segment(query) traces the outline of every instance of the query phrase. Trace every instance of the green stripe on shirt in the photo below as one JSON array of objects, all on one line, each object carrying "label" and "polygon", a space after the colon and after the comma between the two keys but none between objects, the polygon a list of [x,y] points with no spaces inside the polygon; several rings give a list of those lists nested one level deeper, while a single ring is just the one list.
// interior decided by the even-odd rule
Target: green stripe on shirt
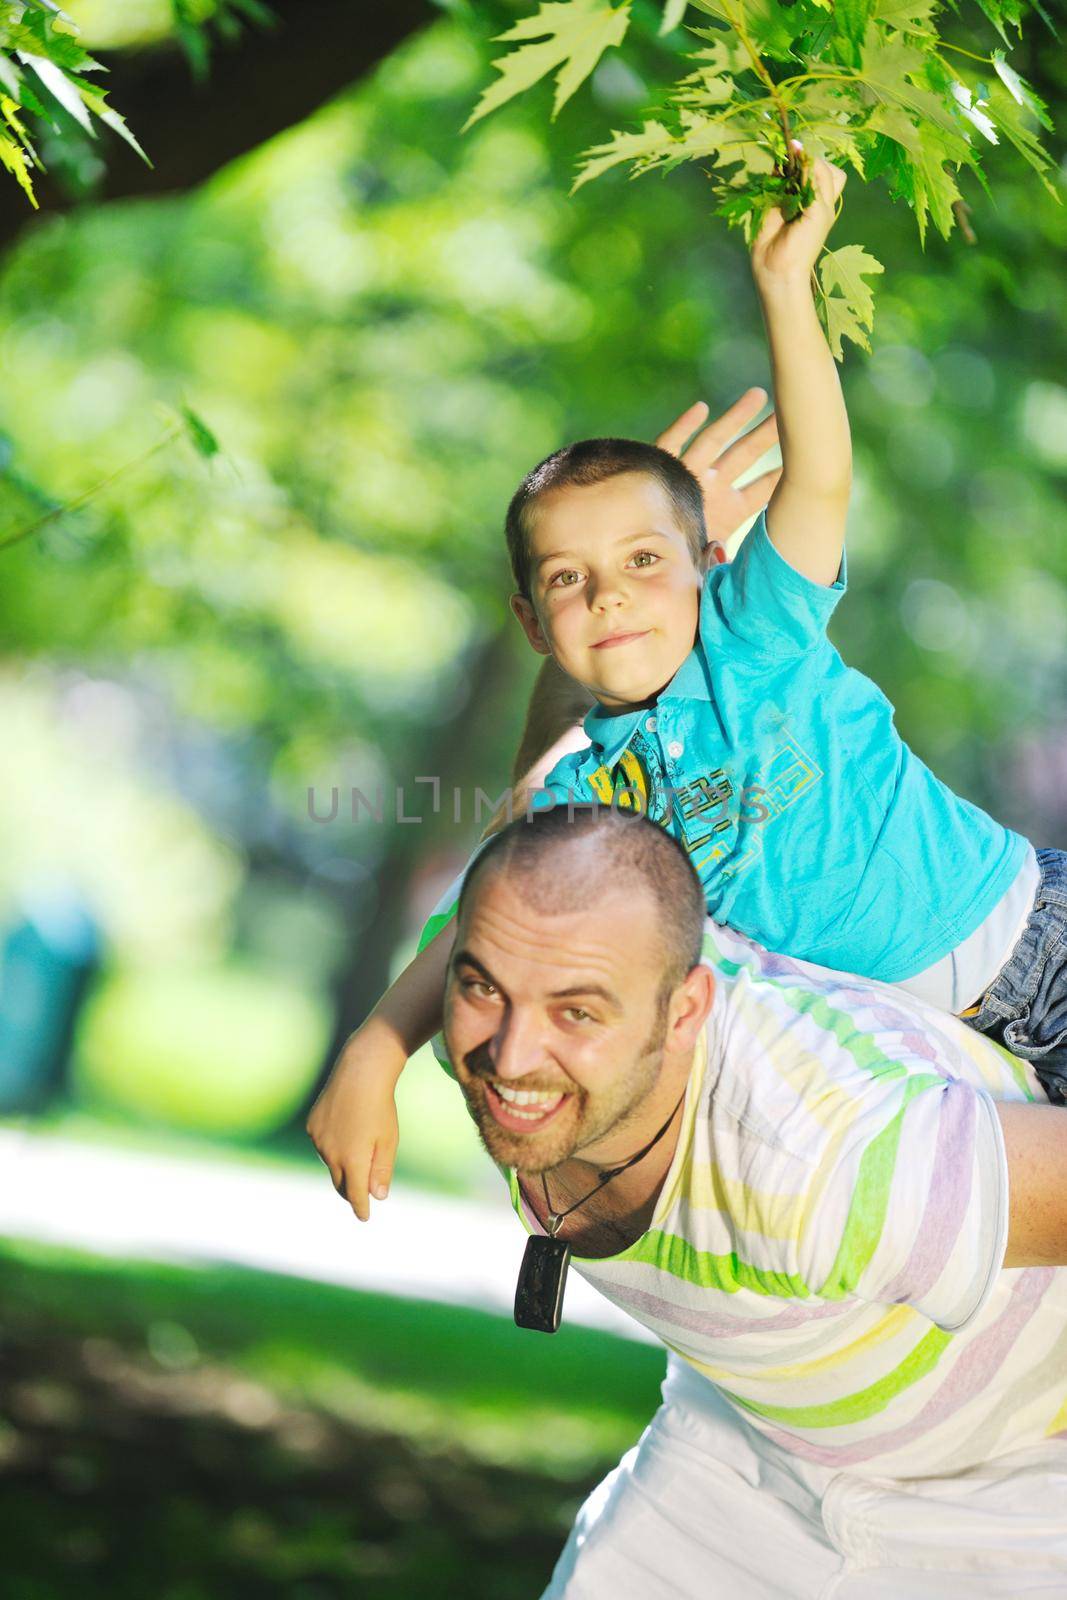
[{"label": "green stripe on shirt", "polygon": [[825,1282],[818,1292],[826,1300],[842,1299],[855,1292],[858,1282],[872,1259],[882,1234],[895,1168],[900,1136],[907,1107],[917,1094],[934,1088],[943,1089],[946,1081],[935,1074],[915,1074],[902,1085],[902,1103],[895,1117],[867,1144],[860,1161],[843,1233],[836,1257]]},{"label": "green stripe on shirt", "polygon": [[933,1370],[956,1335],[934,1327],[919,1342],[903,1362],[873,1385],[837,1400],[819,1405],[796,1407],[774,1406],[744,1399],[724,1389],[729,1398],[740,1407],[767,1419],[802,1428],[820,1428],[846,1425],[867,1420],[885,1409],[896,1397]]}]

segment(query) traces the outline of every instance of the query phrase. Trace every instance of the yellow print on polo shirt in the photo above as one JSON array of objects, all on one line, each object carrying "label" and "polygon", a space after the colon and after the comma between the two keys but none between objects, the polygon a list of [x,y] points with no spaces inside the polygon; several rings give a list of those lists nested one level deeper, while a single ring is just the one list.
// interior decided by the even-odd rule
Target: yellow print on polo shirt
[{"label": "yellow print on polo shirt", "polygon": [[734,878],[751,869],[763,856],[767,828],[812,791],[824,776],[822,769],[787,728],[783,720],[776,732],[777,742],[757,767],[749,772],[740,790],[726,767],[712,768],[663,794],[638,751],[628,748],[611,768],[601,764],[587,779],[598,801],[621,810],[638,811],[675,833],[690,854],[695,869],[702,877],[720,861],[722,877]]}]

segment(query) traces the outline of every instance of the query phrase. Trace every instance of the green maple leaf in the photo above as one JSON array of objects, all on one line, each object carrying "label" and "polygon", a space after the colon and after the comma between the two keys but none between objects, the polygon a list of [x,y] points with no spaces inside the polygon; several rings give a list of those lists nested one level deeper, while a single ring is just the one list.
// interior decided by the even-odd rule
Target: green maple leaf
[{"label": "green maple leaf", "polygon": [[936,93],[912,80],[925,76],[927,66],[927,53],[900,35],[889,36],[876,33],[870,34],[862,55],[860,74],[865,83],[874,89],[879,98],[888,99],[939,129],[946,142],[945,158],[963,162],[969,158],[969,146],[958,116]]},{"label": "green maple leaf", "polygon": [[847,245],[836,250],[824,252],[819,265],[819,276],[823,292],[829,297],[836,291],[847,300],[862,324],[869,329],[873,326],[874,308],[873,291],[865,279],[884,272],[884,265],[859,245]]},{"label": "green maple leaf", "polygon": [[820,301],[820,315],[833,356],[839,363],[843,358],[843,340],[847,338],[869,352],[871,348],[869,338],[855,311],[843,298],[835,296]]},{"label": "green maple leaf", "polygon": [[904,33],[922,35],[929,35],[932,31],[932,16],[935,0],[875,0],[871,18]]},{"label": "green maple leaf", "polygon": [[660,36],[669,33],[682,23],[687,6],[688,0],[665,0],[663,17],[658,32]]},{"label": "green maple leaf", "polygon": [[860,176],[864,176],[865,162],[861,139],[868,130],[863,124],[849,120],[859,111],[854,96],[844,96],[833,82],[810,81],[802,84],[788,102],[789,117],[802,126],[804,147],[810,157],[825,157],[838,164],[849,163]]},{"label": "green maple leaf", "polygon": [[464,126],[464,131],[493,110],[558,68],[552,118],[596,67],[605,50],[622,42],[629,24],[630,0],[615,8],[605,0],[543,0],[536,15],[524,19],[497,38],[497,42],[520,42],[520,47],[491,63],[500,75],[484,92]]},{"label": "green maple leaf", "polygon": [[[997,29],[1003,39],[1007,40],[1006,26],[1013,26],[1021,32],[1023,12],[1022,0],[978,0],[979,7]],[[1043,15],[1042,7],[1035,1],[1035,9]]]},{"label": "green maple leaf", "polygon": [[725,30],[692,27],[687,31],[708,42],[707,47],[693,53],[692,60],[702,63],[704,70],[716,75],[738,75],[743,72],[753,70],[751,58],[741,42],[734,34]]},{"label": "green maple leaf", "polygon": [[34,208],[39,208],[29,173],[26,155],[18,142],[0,131],[0,163],[16,180],[24,191]]},{"label": "green maple leaf", "polygon": [[604,144],[592,147],[584,152],[571,192],[575,192],[585,184],[610,169],[625,162],[633,162],[635,166],[634,176],[666,161],[679,143],[663,125],[653,121],[645,124],[639,132],[613,132],[609,141]]},{"label": "green maple leaf", "polygon": [[962,197],[953,172],[946,164],[946,148],[937,131],[924,123],[916,126],[918,149],[908,156],[912,185],[912,201],[919,229],[921,243],[925,243],[927,221],[930,217],[944,238],[948,236],[955,222],[953,207]]},{"label": "green maple leaf", "polygon": [[696,8],[725,23],[738,35],[743,30],[757,53],[781,60],[787,59],[792,53],[794,41],[813,23],[817,9],[813,0],[795,0],[794,4],[782,5],[779,0],[690,0]]},{"label": "green maple leaf", "polygon": [[845,246],[838,250],[824,253],[819,265],[817,280],[819,291],[817,306],[833,356],[839,362],[843,357],[843,340],[847,339],[870,351],[869,332],[873,325],[874,303],[872,291],[865,279],[884,270],[883,265],[860,246]]},{"label": "green maple leaf", "polygon": [[834,12],[838,35],[852,46],[857,59],[864,42],[869,21],[874,9],[875,0],[836,0]]},{"label": "green maple leaf", "polygon": [[1053,164],[1039,137],[1027,120],[1025,105],[1021,105],[1002,83],[991,84],[986,107],[999,134],[1006,138],[1039,176],[1046,190],[1057,200],[1061,198],[1058,190],[1046,175]]},{"label": "green maple leaf", "polygon": [[1009,64],[1000,50],[994,50],[992,57],[994,69],[1016,104],[1029,110],[1033,117],[1045,128],[1051,129],[1053,125],[1046,105]]}]

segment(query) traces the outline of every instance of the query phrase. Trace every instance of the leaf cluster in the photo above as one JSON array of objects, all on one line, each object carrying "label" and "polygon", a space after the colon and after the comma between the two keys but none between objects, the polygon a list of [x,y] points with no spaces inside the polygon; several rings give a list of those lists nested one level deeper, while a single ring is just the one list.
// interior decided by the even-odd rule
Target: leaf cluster
[{"label": "leaf cluster", "polygon": [[109,127],[148,160],[122,116],[108,104],[106,92],[88,77],[105,69],[80,44],[75,25],[53,0],[0,0],[0,161],[36,207],[31,171],[44,168],[27,125],[26,113],[59,130],[58,113],[63,112],[91,137],[95,137],[97,121]]},{"label": "leaf cluster", "polygon": [[[659,32],[670,32],[690,16],[687,32],[699,45],[685,56],[686,69],[665,94],[659,113],[587,150],[580,162],[575,189],[619,165],[635,176],[692,161],[706,163],[712,180],[714,212],[751,239],[768,209],[779,206],[789,220],[811,201],[810,161],[818,156],[851,168],[864,181],[882,180],[892,197],[911,207],[924,243],[930,222],[946,238],[960,219],[964,202],[959,179],[967,172],[985,187],[983,157],[990,146],[1007,142],[1053,194],[1052,161],[1041,139],[1051,124],[1047,108],[1009,63],[1001,45],[978,52],[947,39],[942,23],[958,9],[935,0],[665,0]],[[556,73],[553,117],[630,27],[632,0],[542,0],[538,10],[499,37],[516,47],[492,63],[499,76],[484,90],[467,126],[547,75]],[[875,303],[868,280],[882,265],[858,247],[825,253],[814,286],[835,354],[845,338],[868,347]],[[979,0],[980,11],[1006,45],[1009,29],[1021,30],[1026,0]]]}]

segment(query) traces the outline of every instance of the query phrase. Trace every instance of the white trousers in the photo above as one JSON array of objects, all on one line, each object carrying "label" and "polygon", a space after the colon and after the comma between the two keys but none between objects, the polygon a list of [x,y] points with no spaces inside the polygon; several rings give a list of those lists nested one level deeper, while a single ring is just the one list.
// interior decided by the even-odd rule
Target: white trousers
[{"label": "white trousers", "polygon": [[951,1478],[898,1481],[867,1479],[807,1463],[781,1450],[750,1426],[688,1365],[671,1356],[662,1405],[638,1443],[585,1501],[542,1600],[1022,1600],[1067,1600],[1067,1441],[1053,1440]]}]

